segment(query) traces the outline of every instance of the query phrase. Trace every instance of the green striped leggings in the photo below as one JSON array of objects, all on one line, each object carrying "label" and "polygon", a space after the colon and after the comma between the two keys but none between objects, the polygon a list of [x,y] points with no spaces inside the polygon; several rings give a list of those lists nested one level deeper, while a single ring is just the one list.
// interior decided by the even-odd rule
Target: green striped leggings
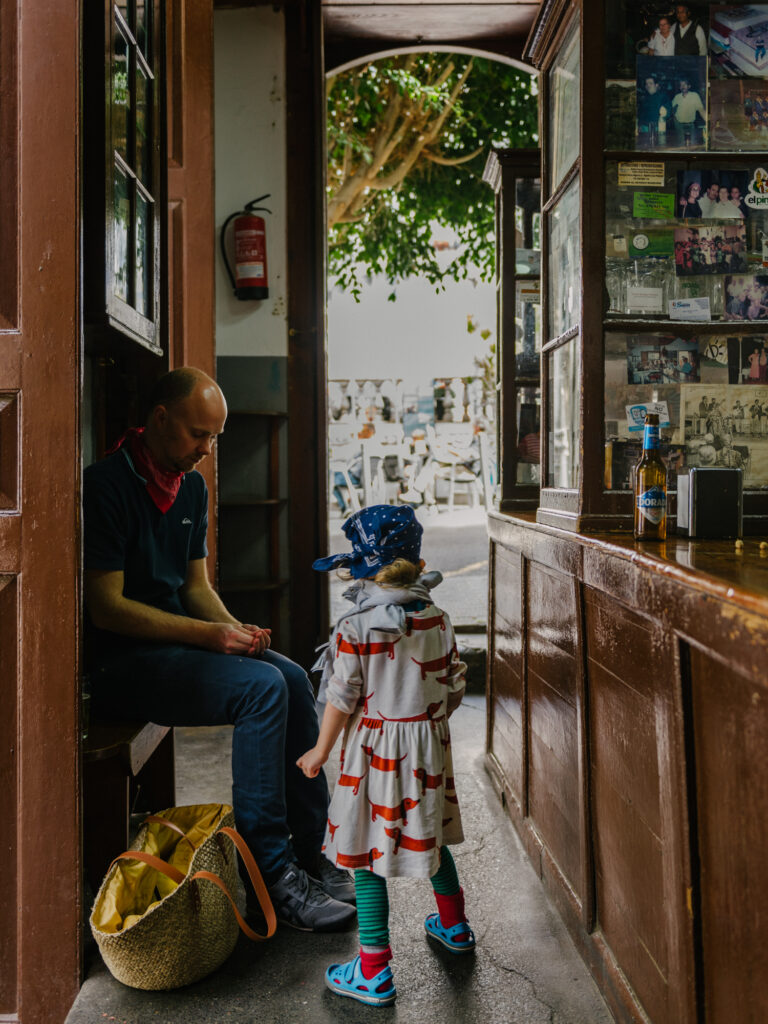
[{"label": "green striped leggings", "polygon": [[[389,945],[389,905],[386,879],[379,876],[368,870],[357,869],[355,873],[355,882],[360,943],[362,946],[385,947]],[[430,879],[434,892],[443,895],[451,895],[458,894],[460,887],[455,864],[448,847],[444,845],[441,849],[441,860],[439,869]]]}]

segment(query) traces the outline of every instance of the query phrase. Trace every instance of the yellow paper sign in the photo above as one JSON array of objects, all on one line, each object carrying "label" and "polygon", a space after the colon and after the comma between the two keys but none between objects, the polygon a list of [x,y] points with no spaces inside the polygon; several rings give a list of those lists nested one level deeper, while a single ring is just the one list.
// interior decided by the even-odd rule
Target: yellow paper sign
[{"label": "yellow paper sign", "polygon": [[631,162],[618,162],[618,186],[663,186],[665,182],[665,166],[663,162],[635,161]]}]

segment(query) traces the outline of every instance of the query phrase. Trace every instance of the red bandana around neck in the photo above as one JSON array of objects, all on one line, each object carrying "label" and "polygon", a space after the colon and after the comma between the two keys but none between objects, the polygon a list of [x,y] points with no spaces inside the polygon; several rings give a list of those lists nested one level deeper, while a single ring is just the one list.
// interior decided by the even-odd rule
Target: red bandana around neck
[{"label": "red bandana around neck", "polygon": [[158,466],[143,436],[145,428],[129,428],[115,444],[107,454],[111,454],[125,445],[136,472],[145,479],[148,495],[161,513],[165,514],[172,506],[178,494],[183,476],[183,472],[168,472]]}]

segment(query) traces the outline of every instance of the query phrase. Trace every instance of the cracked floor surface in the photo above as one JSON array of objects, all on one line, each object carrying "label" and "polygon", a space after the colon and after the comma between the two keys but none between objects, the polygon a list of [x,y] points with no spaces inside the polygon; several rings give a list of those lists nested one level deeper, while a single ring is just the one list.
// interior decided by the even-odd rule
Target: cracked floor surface
[{"label": "cracked floor surface", "polygon": [[[357,931],[325,936],[301,933],[282,926],[270,942],[256,946],[242,937],[233,955],[217,973],[186,989],[163,993],[132,991],[112,979],[92,949],[90,973],[66,1024],[100,1024],[109,1020],[129,1024],[252,1024],[370,1024],[605,1024],[613,1020],[557,914],[551,906],[484,771],[485,702],[483,697],[467,697],[452,719],[455,768],[466,841],[452,849],[466,896],[468,914],[479,944],[474,955],[457,957],[426,941],[422,919],[435,908],[427,880],[397,879],[390,881],[391,934],[398,999],[392,1008],[372,1008],[333,995],[323,987],[323,972],[329,963],[347,960],[357,952]],[[177,729],[177,799],[179,804],[230,800],[229,756],[231,729]],[[338,772],[335,758],[328,771],[332,785]]]}]

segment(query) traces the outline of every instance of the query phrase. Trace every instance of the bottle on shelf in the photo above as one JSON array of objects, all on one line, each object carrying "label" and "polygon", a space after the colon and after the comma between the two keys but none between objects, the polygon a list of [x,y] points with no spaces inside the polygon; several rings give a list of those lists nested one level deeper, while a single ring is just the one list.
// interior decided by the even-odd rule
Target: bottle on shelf
[{"label": "bottle on shelf", "polygon": [[659,415],[648,413],[645,418],[643,446],[642,455],[634,470],[634,537],[638,540],[666,540],[666,483],[667,471],[659,451]]}]

